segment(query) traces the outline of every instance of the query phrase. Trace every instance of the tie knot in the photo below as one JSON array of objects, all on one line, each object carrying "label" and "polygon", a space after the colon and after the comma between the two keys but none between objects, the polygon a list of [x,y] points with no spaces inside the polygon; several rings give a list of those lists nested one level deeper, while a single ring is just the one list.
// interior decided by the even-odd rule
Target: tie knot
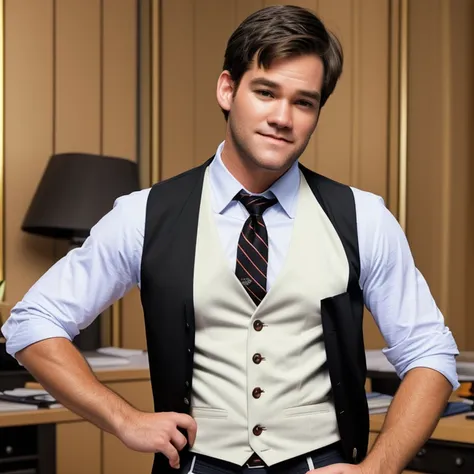
[{"label": "tie knot", "polygon": [[240,201],[246,208],[250,215],[262,216],[265,210],[277,203],[279,201],[275,198],[269,199],[262,196],[249,195],[245,192],[242,189],[235,197],[234,199]]}]

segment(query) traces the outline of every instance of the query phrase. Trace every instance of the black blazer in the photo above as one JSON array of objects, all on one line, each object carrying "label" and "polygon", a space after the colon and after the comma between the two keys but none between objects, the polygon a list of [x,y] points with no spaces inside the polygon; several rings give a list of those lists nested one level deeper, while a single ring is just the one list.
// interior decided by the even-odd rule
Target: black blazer
[{"label": "black blazer", "polygon": [[[194,341],[193,275],[199,210],[205,169],[211,163],[212,158],[201,166],[153,186],[148,197],[141,271],[141,298],[144,311],[151,380],[156,412],[169,411],[189,413],[192,387]],[[317,200],[331,221],[343,245],[349,262],[350,274],[346,292],[321,301],[322,321],[328,365],[344,454],[348,462],[360,462],[367,453],[369,421],[365,389],[366,367],[362,328],[363,308],[362,292],[359,286],[360,265],[355,204],[352,189],[315,173],[301,165],[299,166]],[[152,473],[174,472],[163,455],[157,453]],[[188,455],[185,449],[181,457]]]}]

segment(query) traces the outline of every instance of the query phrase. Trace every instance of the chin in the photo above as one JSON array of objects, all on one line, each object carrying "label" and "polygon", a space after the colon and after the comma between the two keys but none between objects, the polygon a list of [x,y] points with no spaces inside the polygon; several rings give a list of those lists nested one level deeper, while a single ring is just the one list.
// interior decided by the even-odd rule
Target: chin
[{"label": "chin", "polygon": [[269,171],[278,172],[285,171],[290,168],[293,162],[292,160],[282,160],[258,158],[259,159],[253,160],[255,165],[260,169]]}]

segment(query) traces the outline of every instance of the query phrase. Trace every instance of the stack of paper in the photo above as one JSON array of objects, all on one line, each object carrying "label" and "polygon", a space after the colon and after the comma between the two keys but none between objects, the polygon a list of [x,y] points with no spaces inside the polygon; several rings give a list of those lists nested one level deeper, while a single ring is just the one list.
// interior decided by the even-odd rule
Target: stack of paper
[{"label": "stack of paper", "polygon": [[[18,398],[18,400],[24,399],[25,397],[30,398],[37,396],[38,401],[39,399],[49,402],[55,402],[55,399],[44,390],[38,389],[20,388],[16,388],[11,390],[6,390],[0,393],[11,397]],[[12,401],[0,400],[0,411],[12,411],[35,410],[39,408],[38,405],[28,403],[24,403]],[[63,406],[58,403],[51,403],[47,408],[58,408]]]},{"label": "stack of paper", "polygon": [[369,414],[375,414],[386,413],[392,401],[393,397],[389,395],[382,394],[377,392],[370,392],[366,394],[369,410]]}]

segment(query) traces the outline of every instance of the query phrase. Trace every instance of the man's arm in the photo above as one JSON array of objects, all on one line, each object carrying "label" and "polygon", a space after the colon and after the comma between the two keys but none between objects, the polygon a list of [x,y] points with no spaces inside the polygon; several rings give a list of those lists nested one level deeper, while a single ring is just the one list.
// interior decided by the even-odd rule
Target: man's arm
[{"label": "man's arm", "polygon": [[376,444],[365,460],[359,466],[339,465],[314,471],[323,474],[353,473],[382,474],[400,473],[408,462],[432,433],[452,390],[458,387],[455,358],[458,352],[453,336],[445,325],[443,316],[437,307],[425,280],[416,267],[406,238],[397,221],[385,207],[381,198],[354,189],[357,213],[357,223],[361,269],[360,281],[366,305],[371,312],[387,344],[383,352],[395,368],[398,375],[403,380],[389,410],[383,429]]},{"label": "man's arm", "polygon": [[452,386],[443,375],[436,371],[426,368],[414,368],[404,378],[393,400],[388,412],[381,432],[368,456],[360,465],[363,474],[400,474],[405,467],[431,435],[445,406],[452,391]]},{"label": "man's arm", "polygon": [[167,456],[172,467],[179,467],[179,452],[187,443],[186,438],[179,432],[178,427],[187,429],[189,437],[189,442],[193,444],[196,433],[196,425],[194,420],[186,414],[172,413],[145,413],[135,409],[124,400],[97,380],[87,363],[71,342],[64,338],[51,338],[33,344],[15,354],[17,358],[41,384],[46,390],[65,406],[102,429],[118,437],[127,447],[138,451],[155,453],[160,452]]},{"label": "man's arm", "polygon": [[115,435],[119,434],[124,420],[130,417],[134,410],[131,406],[99,382],[83,357],[70,341],[64,338],[50,338],[30,345],[16,354],[17,359],[53,397],[79,415],[90,421],[102,429]]}]

